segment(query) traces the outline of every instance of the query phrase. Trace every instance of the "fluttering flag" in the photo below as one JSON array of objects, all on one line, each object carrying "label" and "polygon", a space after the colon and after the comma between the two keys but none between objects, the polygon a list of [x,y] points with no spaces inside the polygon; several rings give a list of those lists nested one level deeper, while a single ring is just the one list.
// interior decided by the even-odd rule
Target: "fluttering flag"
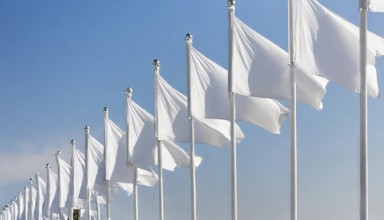
[{"label": "fluttering flag", "polygon": [[[359,48],[359,27],[349,22],[326,8],[315,0],[294,0],[294,13],[293,11],[296,54],[296,59],[298,66],[302,68],[307,72],[316,75],[322,76],[347,89],[356,92],[360,92]],[[376,98],[379,97],[379,91],[375,66],[375,58],[384,54],[384,39],[368,31],[367,38],[367,91],[368,95]]]},{"label": "fluttering flag", "polygon": [[59,188],[59,192],[61,195],[59,199],[59,208],[64,209],[62,208],[68,207],[67,202],[69,194],[71,178],[70,177],[71,169],[70,165],[59,157],[57,157],[57,163],[59,175],[58,174]]},{"label": "fluttering flag", "polygon": [[72,179],[73,189],[73,207],[76,208],[83,208],[84,206],[84,199],[86,198],[87,194],[86,189],[86,185],[84,180],[85,164],[85,156],[80,150],[75,147],[73,147],[73,155],[72,162],[73,160],[72,169],[73,175]]},{"label": "fluttering flag", "polygon": [[[229,108],[228,87],[228,71],[212,61],[199,52],[195,48],[191,47],[191,74],[191,80],[190,84],[191,88],[191,98],[193,103],[191,107],[193,116],[197,118],[212,118],[229,120],[230,116]],[[259,126],[273,133],[280,133],[280,128],[284,119],[288,114],[289,110],[276,101],[271,99],[246,96],[240,95],[236,95],[236,103],[239,106],[236,111],[236,118]]]},{"label": "fluttering flag", "polygon": [[[246,96],[252,96],[268,98],[275,98],[290,99],[290,88],[289,63],[288,53],[270,41],[253,30],[233,15],[232,18],[233,44],[233,73],[234,93]],[[297,98],[298,100],[307,104],[318,110],[322,109],[322,99],[326,92],[327,80],[317,76],[305,72],[299,66],[296,70],[295,74],[296,78]]]},{"label": "fluttering flag", "polygon": [[30,196],[29,189],[26,185],[24,193],[24,211],[22,215],[22,218],[20,219],[27,220],[29,217],[29,198]]},{"label": "fluttering flag", "polygon": [[13,199],[12,204],[12,220],[17,220],[18,218],[18,206],[17,204]]},{"label": "fluttering flag", "polygon": [[104,152],[104,146],[96,139],[91,135],[89,135],[88,142],[88,161],[87,176],[88,180],[87,182],[88,186],[86,186],[90,189],[96,188],[96,191],[101,191],[99,190],[105,187],[100,187],[105,185],[105,173]]},{"label": "fluttering flag", "polygon": [[31,205],[30,216],[33,218],[37,217],[36,216],[37,211],[36,213],[37,194],[37,190],[32,185],[31,190],[32,190],[31,195],[30,203]]},{"label": "fluttering flag", "polygon": [[37,175],[37,190],[38,196],[37,194],[38,199],[37,204],[37,213],[38,219],[41,219],[43,215],[43,206],[47,190],[47,185],[44,179]]},{"label": "fluttering flag", "polygon": [[[188,117],[187,100],[186,96],[174,89],[158,74],[158,90],[157,94],[158,106],[157,105],[158,113],[159,132],[158,139],[162,141],[173,141],[186,143],[190,142],[189,126]],[[195,142],[201,144],[207,144],[220,147],[228,146],[230,143],[230,121],[219,119],[195,119]],[[237,142],[239,142],[245,137],[240,128],[236,124]]]},{"label": "fluttering flag", "polygon": [[45,200],[46,204],[46,212],[44,215],[48,217],[52,217],[51,213],[57,213],[59,212],[58,207],[59,206],[58,203],[58,177],[48,166],[47,179],[47,192],[46,196],[47,196]]},{"label": "fluttering flag", "polygon": [[18,198],[18,205],[19,209],[18,214],[18,219],[22,219],[22,215],[24,211],[24,196],[20,191]]},{"label": "fluttering flag", "polygon": [[384,12],[384,1],[382,0],[369,0],[369,7],[372,12]]},{"label": "fluttering flag", "polygon": [[[157,165],[157,146],[154,128],[154,116],[142,108],[133,101],[127,100],[127,120],[129,136],[130,156],[131,159],[134,163],[148,166]],[[181,148],[171,141],[163,141],[163,148],[162,155],[163,169],[173,171],[177,167],[189,167],[190,163],[189,155]],[[202,159],[198,157],[195,167],[199,165]]]},{"label": "fluttering flag", "polygon": [[[106,162],[107,178],[110,178],[111,181],[115,183],[124,190],[130,190],[133,188],[130,186],[133,182],[133,171],[132,167],[128,163],[128,151],[127,149],[125,132],[120,129],[114,122],[109,119],[106,122],[106,137],[107,157]],[[146,174],[143,176],[139,176],[138,179],[144,178],[139,182],[146,183],[153,183],[155,178],[157,181],[157,175],[150,170],[147,172],[141,172]],[[155,186],[151,184],[147,186]],[[146,178],[149,180],[142,180]]]}]

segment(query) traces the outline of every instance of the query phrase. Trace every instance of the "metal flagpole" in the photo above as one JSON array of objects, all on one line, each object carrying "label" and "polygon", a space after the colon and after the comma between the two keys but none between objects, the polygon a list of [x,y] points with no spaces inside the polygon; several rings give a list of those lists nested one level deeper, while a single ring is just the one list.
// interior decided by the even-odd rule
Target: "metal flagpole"
[{"label": "metal flagpole", "polygon": [[294,46],[294,41],[293,18],[293,4],[292,0],[288,0],[289,20],[289,64],[290,68],[289,72],[290,76],[290,91],[291,95],[290,102],[290,124],[291,138],[290,142],[291,146],[291,178],[290,189],[291,193],[290,200],[290,212],[291,220],[297,220],[297,150],[296,117],[296,87],[295,74],[296,64]]},{"label": "metal flagpole", "polygon": [[32,193],[33,189],[33,179],[31,176],[30,181],[30,193],[29,191],[30,195],[29,194],[30,198],[30,208],[29,208],[30,210],[29,215],[29,219],[32,220],[33,220],[32,206],[33,192]]},{"label": "metal flagpole", "polygon": [[36,176],[36,180],[38,192],[37,195],[37,200],[36,204],[37,212],[38,220],[40,220],[40,219],[42,215],[41,216],[41,211],[39,205],[41,201],[42,197],[41,199],[40,194],[41,194],[40,191],[41,190],[40,185],[39,174],[37,171]]},{"label": "metal flagpole", "polygon": [[[51,184],[49,176],[50,176],[49,171],[51,166],[47,163],[46,165],[47,175],[47,190],[46,195],[47,193],[47,198],[50,198],[51,196],[50,188],[50,184]],[[46,209],[47,215],[48,220],[51,220],[51,215],[50,210],[48,205],[47,207],[47,211]]]},{"label": "metal flagpole", "polygon": [[91,220],[91,189],[87,186],[89,186],[89,148],[89,138],[90,130],[89,126],[85,126],[84,130],[85,136],[85,163],[86,169],[85,167],[86,180],[87,198],[87,212],[88,220]]},{"label": "metal flagpole", "polygon": [[96,192],[96,207],[97,211],[96,209],[97,213],[97,220],[98,220],[102,219],[100,217],[100,209],[99,196],[97,190]]},{"label": "metal flagpole", "polygon": [[368,220],[368,146],[367,133],[368,135],[367,126],[367,80],[366,76],[367,56],[367,14],[368,0],[360,0],[360,78],[361,82],[360,87],[360,220]]},{"label": "metal flagpole", "polygon": [[[108,108],[106,107],[104,107],[104,160],[106,163],[106,157],[105,159],[107,152],[107,134],[107,129],[106,129],[108,117]],[[110,180],[107,180],[106,178],[107,198],[107,220],[108,220],[112,219],[110,217]]]},{"label": "metal flagpole", "polygon": [[70,192],[71,196],[70,207],[68,211],[69,211],[69,219],[72,220],[73,218],[74,200],[74,181],[74,157],[75,153],[76,143],[74,139],[71,140],[72,150],[71,167],[71,177],[70,177],[72,181],[71,180]]},{"label": "metal flagpole", "polygon": [[192,220],[196,220],[197,216],[196,207],[196,181],[195,156],[194,123],[194,117],[192,113],[192,109],[191,88],[191,52],[190,52],[192,44],[192,39],[193,39],[192,35],[188,33],[185,38],[186,44],[187,61],[188,95],[188,107],[190,126],[190,156],[191,188],[191,200]]},{"label": "metal flagpole", "polygon": [[60,169],[59,158],[61,153],[62,152],[58,151],[56,153],[56,158],[58,169],[58,185],[59,201],[59,211],[58,215],[59,215],[58,219],[61,219],[63,215],[62,210],[60,206],[61,200],[62,200],[62,196],[63,196],[61,192],[61,173]]},{"label": "metal flagpole", "polygon": [[160,220],[164,220],[164,214],[163,195],[163,185],[162,154],[162,144],[160,140],[159,139],[159,134],[158,103],[157,97],[158,89],[158,79],[160,68],[160,61],[156,59],[153,62],[154,73],[154,77],[155,105],[155,132],[157,141],[158,151],[158,161],[159,189],[159,218]]},{"label": "metal flagpole", "polygon": [[131,161],[130,155],[129,136],[129,124],[128,120],[130,112],[129,113],[128,107],[128,103],[132,101],[132,97],[133,89],[131,88],[127,88],[125,95],[126,97],[126,133],[127,153],[128,151],[127,156],[128,166],[133,166],[134,172],[133,188],[134,208],[134,219],[137,220],[138,220],[138,212],[139,214],[138,205],[138,195],[137,176],[137,168],[135,164]]},{"label": "metal flagpole", "polygon": [[228,71],[228,89],[230,101],[230,119],[231,127],[230,131],[231,141],[231,202],[232,220],[237,220],[237,157],[236,134],[235,126],[236,116],[236,98],[235,94],[233,90],[233,68],[232,63],[233,39],[232,20],[234,15],[235,5],[235,0],[228,0],[228,19],[229,24],[228,29],[228,46],[229,50],[228,63],[229,66]]}]

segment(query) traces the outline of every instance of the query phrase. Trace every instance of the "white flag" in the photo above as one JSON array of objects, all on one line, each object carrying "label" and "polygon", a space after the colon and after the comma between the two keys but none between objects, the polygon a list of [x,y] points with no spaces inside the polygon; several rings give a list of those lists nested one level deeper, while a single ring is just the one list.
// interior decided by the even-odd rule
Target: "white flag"
[{"label": "white flag", "polygon": [[[196,50],[195,48],[191,47],[191,80],[190,84],[191,88],[192,114],[197,118],[213,118],[229,120],[230,116],[229,107],[228,84],[228,71],[223,68],[206,57]],[[236,103],[238,107],[236,110],[236,119],[255,124],[273,133],[280,133],[280,128],[283,120],[288,114],[289,110],[273,99],[261,98],[238,95],[236,97]]]},{"label": "white flag", "polygon": [[24,200],[24,211],[22,215],[22,218],[20,219],[24,219],[23,220],[27,218],[29,218],[29,196],[30,198],[29,188],[27,187],[25,187]]},{"label": "white flag", "polygon": [[[45,197],[47,190],[47,186],[45,180],[39,176],[38,175],[37,186],[38,197],[39,199],[37,205],[37,215],[43,215],[43,205]],[[39,219],[43,216],[38,216],[38,220]]]},{"label": "white flag", "polygon": [[13,220],[17,220],[18,218],[18,206],[16,202],[14,201],[12,201],[12,214]]},{"label": "white flag", "polygon": [[384,0],[369,0],[369,7],[372,12],[384,12]]},{"label": "white flag", "polygon": [[[127,99],[127,120],[129,136],[130,156],[132,161],[137,164],[146,165],[157,165],[157,146],[154,128],[154,116],[149,113],[134,102]],[[190,161],[189,155],[181,148],[171,141],[163,141],[163,147],[162,156],[163,168],[172,171],[177,167],[189,167]],[[200,156],[198,161],[202,162]],[[196,166],[200,165],[196,162]]]},{"label": "white flag", "polygon": [[[246,96],[252,96],[268,98],[275,98],[290,99],[290,89],[289,62],[288,53],[267,39],[262,36],[240,21],[237,17],[233,16],[232,20],[233,40],[233,71],[234,92]],[[305,73],[302,69],[297,68],[295,73],[296,79],[297,99],[319,110],[322,109],[322,99],[326,91],[327,80],[320,77]]]},{"label": "white flag", "polygon": [[[345,88],[356,92],[360,92],[359,47],[359,28],[355,25],[345,20],[323,6],[315,0],[295,0],[296,4],[294,8],[294,32],[296,36],[295,41],[297,64],[310,73],[322,76],[340,85]],[[375,65],[375,57],[384,54],[384,39],[368,31],[367,40],[367,91],[369,96],[375,97],[379,97],[379,90],[377,80]]]},{"label": "white flag", "polygon": [[[106,141],[107,153],[106,165],[107,175],[110,171],[110,180],[115,183],[121,188],[126,191],[132,189],[129,185],[133,183],[133,171],[132,167],[128,163],[128,154],[126,142],[126,134],[114,123],[109,119],[108,119],[106,123],[107,137]],[[148,173],[146,173],[147,177],[141,176],[137,178],[151,178],[151,180],[145,181],[141,182],[153,182],[152,178],[158,179],[153,172],[151,177]]]},{"label": "white flag", "polygon": [[57,163],[59,172],[59,176],[58,179],[60,188],[59,189],[61,196],[61,198],[59,198],[59,206],[60,208],[64,208],[67,207],[66,203],[69,195],[70,177],[71,168],[70,165],[60,158],[57,158]]},{"label": "white flag", "polygon": [[[58,189],[57,191],[58,185],[58,177],[49,167],[49,170],[47,178],[47,184],[48,182],[47,188],[47,192],[45,202],[46,200],[46,209],[47,209],[45,214],[46,216],[50,216],[51,212],[59,211],[58,210]],[[56,202],[54,202],[55,200],[56,197]]]},{"label": "white flag", "polygon": [[19,205],[18,204],[19,209],[18,214],[19,212],[18,218],[21,219],[22,219],[22,215],[24,211],[24,196],[20,191],[18,199]]},{"label": "white flag", "polygon": [[[104,146],[92,136],[90,135],[89,134],[88,143],[88,156],[87,160],[88,160],[87,176],[88,180],[87,182],[88,186],[86,186],[90,189],[94,188],[94,184],[101,186],[101,185],[105,185],[105,174],[106,174],[105,170],[104,155]],[[97,187],[100,188],[102,187]]]},{"label": "white flag", "polygon": [[31,210],[30,210],[32,218],[35,218],[36,216],[36,211],[37,195],[37,190],[33,187],[31,187],[32,191],[31,198]]},{"label": "white flag", "polygon": [[[188,143],[190,142],[189,125],[188,119],[187,100],[186,96],[174,89],[158,74],[158,83],[157,81],[158,89],[157,96],[158,104],[157,109],[159,128],[159,140],[164,141],[174,141]],[[201,144],[207,144],[221,147],[230,145],[230,122],[226,120],[214,119],[195,119],[195,142]],[[240,142],[244,137],[244,135],[239,127],[236,124],[237,142]]]},{"label": "white flag", "polygon": [[80,198],[84,199],[87,196],[85,183],[84,179],[85,163],[85,155],[78,149],[74,147],[72,162],[73,161],[72,173],[73,171],[73,182],[72,180],[73,188],[73,206],[78,208],[81,207],[81,202]]}]

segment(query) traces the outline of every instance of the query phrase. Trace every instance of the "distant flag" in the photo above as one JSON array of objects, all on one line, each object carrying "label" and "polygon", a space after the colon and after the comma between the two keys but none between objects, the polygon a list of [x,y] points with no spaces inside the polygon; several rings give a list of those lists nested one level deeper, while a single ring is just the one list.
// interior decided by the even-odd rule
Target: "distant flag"
[{"label": "distant flag", "polygon": [[88,180],[87,182],[87,186],[89,189],[93,189],[96,184],[96,190],[100,190],[101,186],[101,185],[105,185],[105,173],[104,152],[104,146],[96,139],[91,135],[89,135],[88,142],[88,163],[87,172],[86,170]]},{"label": "distant flag", "polygon": [[32,190],[31,195],[31,202],[30,200],[31,207],[30,214],[31,218],[35,218],[36,216],[37,210],[36,212],[37,200],[37,190],[32,185],[31,190]]},{"label": "distant flag", "polygon": [[18,214],[18,219],[22,220],[20,219],[22,219],[22,215],[24,211],[24,194],[23,196],[22,192],[20,192],[18,198],[18,205],[19,209]]},{"label": "distant flag", "polygon": [[44,214],[46,216],[49,218],[52,218],[52,213],[58,213],[58,178],[57,174],[52,171],[48,163],[46,167],[47,169],[47,191],[45,201],[45,206],[46,210]]},{"label": "distant flag", "polygon": [[29,189],[26,185],[24,189],[25,190],[24,195],[24,211],[22,216],[22,220],[28,220],[29,218],[29,198],[30,196]]},{"label": "distant flag", "polygon": [[77,148],[73,145],[72,166],[72,171],[73,197],[73,208],[84,208],[84,199],[86,198],[86,194],[85,173],[84,175],[85,169],[85,155]]},{"label": "distant flag", "polygon": [[[233,51],[232,55],[234,72],[233,80],[235,93],[246,96],[252,96],[268,98],[275,98],[290,99],[290,88],[289,63],[288,53],[273,43],[250,28],[233,14],[232,20],[233,42]],[[297,99],[309,105],[318,110],[322,109],[322,99],[326,91],[327,80],[320,77],[309,74],[304,71],[299,66],[296,70]]]},{"label": "distant flag", "polygon": [[[159,126],[160,128],[158,138],[161,140],[189,143],[190,139],[188,118],[187,97],[173,88],[158,74],[158,93],[157,91]],[[201,144],[207,144],[220,147],[229,146],[230,142],[230,124],[228,120],[212,119],[195,119],[195,142]],[[240,142],[244,138],[244,134],[241,131],[239,126],[236,126],[238,136],[236,141]]]},{"label": "distant flag", "polygon": [[45,197],[47,190],[47,186],[45,180],[38,175],[40,174],[36,174],[37,188],[37,202],[36,206],[37,214],[38,219],[41,219],[43,215],[43,205],[45,198]]},{"label": "distant flag", "polygon": [[[59,195],[59,207],[61,212],[65,207],[68,207],[67,203],[68,195],[69,197],[70,184],[71,180],[70,178],[71,168],[69,164],[59,157],[60,153],[59,151],[56,155],[58,170],[58,177]],[[60,213],[63,214],[65,213]]]},{"label": "distant flag", "polygon": [[13,216],[12,220],[17,220],[18,218],[18,206],[17,204],[13,199],[12,204],[12,218]]},{"label": "distant flag", "polygon": [[[296,35],[295,40],[297,64],[307,72],[324,77],[346,88],[355,92],[360,92],[359,49],[359,27],[342,18],[325,7],[315,0],[295,0],[296,4],[294,8],[294,27]],[[367,91],[368,95],[376,98],[379,97],[379,91],[375,66],[375,58],[384,54],[384,39],[368,31],[367,40]]]},{"label": "distant flag", "polygon": [[[127,100],[127,121],[129,136],[130,155],[132,162],[143,165],[157,165],[157,150],[155,133],[154,128],[154,116],[142,108],[133,101]],[[188,154],[181,148],[171,141],[163,141],[163,168],[172,171],[177,167],[189,167],[190,163]],[[200,157],[195,165],[198,166],[201,161]]]},{"label": "distant flag", "polygon": [[[191,46],[190,52],[191,54],[191,80],[190,84],[191,88],[191,99],[193,100],[192,109],[192,115],[197,118],[212,118],[229,120],[230,116],[229,108],[228,89],[228,74],[227,70],[212,61]],[[236,118],[259,126],[273,133],[280,133],[280,128],[284,119],[288,114],[289,110],[276,101],[271,99],[241,96],[243,95],[237,95],[236,100],[238,107],[236,113]]]},{"label": "distant flag", "polygon": [[384,12],[384,0],[369,0],[369,7],[372,12]]}]

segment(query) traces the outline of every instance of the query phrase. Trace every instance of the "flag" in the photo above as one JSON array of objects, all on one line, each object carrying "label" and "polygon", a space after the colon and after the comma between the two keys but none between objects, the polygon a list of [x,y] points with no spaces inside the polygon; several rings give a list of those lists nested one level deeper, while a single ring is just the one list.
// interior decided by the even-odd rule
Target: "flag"
[{"label": "flag", "polygon": [[18,199],[19,205],[18,203],[19,210],[18,212],[19,216],[18,214],[18,219],[22,219],[22,215],[24,211],[24,196],[20,191]]},{"label": "flag", "polygon": [[[45,214],[47,217],[52,215],[51,214],[51,213],[56,212],[58,212],[58,189],[57,191],[58,185],[58,176],[49,168],[48,167],[47,186],[47,191],[45,200],[46,212]],[[56,202],[55,200],[56,197]]]},{"label": "flag", "polygon": [[29,197],[30,197],[29,193],[29,189],[26,185],[24,195],[24,211],[22,215],[21,219],[25,220],[29,218]]},{"label": "flag", "polygon": [[12,218],[13,216],[12,220],[17,220],[18,218],[18,206],[16,202],[14,201],[12,201]]},{"label": "flag", "polygon": [[[322,76],[345,88],[356,92],[360,92],[359,45],[359,27],[345,20],[325,7],[315,0],[295,0],[294,13],[293,11],[296,54],[297,64],[309,73]],[[375,57],[384,54],[384,39],[368,31],[367,38],[367,91],[368,95],[376,98],[379,97],[379,90],[377,80],[375,65]]]},{"label": "flag", "polygon": [[[90,189],[94,188],[95,183],[97,186],[105,185],[105,173],[104,152],[104,146],[97,140],[91,135],[89,135],[88,142],[88,156],[87,160],[88,160],[87,176],[88,180],[87,182],[88,186],[86,186]],[[100,187],[95,187],[98,188],[102,188]]]},{"label": "flag", "polygon": [[[132,167],[128,163],[128,154],[126,142],[126,135],[114,122],[107,118],[106,125],[106,143],[107,151],[106,164],[107,176],[111,181],[115,183],[122,189],[128,191],[132,188],[129,185],[133,183],[133,171]],[[148,183],[153,181],[152,177],[158,179],[153,172],[151,177],[147,172],[145,176],[138,176],[138,178],[151,178],[147,181],[142,180],[143,183]]]},{"label": "flag", "polygon": [[[289,62],[288,53],[264,37],[257,33],[241,21],[235,15],[232,18],[233,44],[233,51],[232,56],[234,92],[241,95],[248,96],[252,96],[268,98],[275,98],[290,99],[290,89]],[[322,99],[326,91],[327,80],[320,77],[308,74],[298,67],[295,73],[296,78],[297,98],[298,100],[307,104],[318,110],[322,109]]]},{"label": "flag", "polygon": [[[228,71],[223,68],[206,57],[194,48],[192,46],[190,51],[191,55],[191,68],[190,72],[191,76],[191,80],[190,84],[191,88],[192,115],[197,118],[213,118],[229,120],[230,117],[228,92]],[[280,128],[284,119],[288,114],[289,110],[275,100],[264,98],[260,98],[240,95],[236,95],[236,104],[239,106],[236,110],[236,119],[255,124],[273,133],[280,133]]]},{"label": "flag", "polygon": [[[130,158],[135,164],[148,165],[157,165],[157,143],[154,128],[155,127],[154,120],[154,116],[142,108],[137,104],[131,100],[127,100],[127,121],[129,138]],[[163,149],[162,154],[163,169],[173,171],[177,167],[189,167],[190,163],[189,155],[181,148],[171,141],[163,141]],[[202,162],[200,156],[198,161]],[[198,166],[199,162],[194,165]]]},{"label": "flag", "polygon": [[47,190],[47,186],[45,180],[43,179],[39,176],[37,176],[37,191],[38,195],[37,210],[37,215],[41,215],[42,216],[38,216],[38,220],[39,219],[42,217],[43,213],[43,205],[45,198],[45,197]]},{"label": "flag", "polygon": [[30,212],[32,213],[29,215],[33,217],[31,218],[35,218],[36,216],[36,211],[37,195],[37,191],[32,185],[31,190],[32,190],[31,197],[31,208]]},{"label": "flag", "polygon": [[61,198],[59,198],[59,208],[63,208],[68,207],[66,203],[69,195],[69,193],[70,187],[69,189],[71,178],[70,180],[70,176],[71,168],[69,164],[63,160],[61,158],[57,157],[57,161],[59,176],[58,174],[59,187],[59,191],[61,195]]},{"label": "flag", "polygon": [[85,181],[83,181],[84,179],[85,163],[85,156],[80,150],[75,147],[73,147],[73,156],[72,160],[73,162],[72,166],[73,178],[72,182],[73,186],[73,206],[77,208],[81,208],[82,206],[81,204],[83,203],[82,199],[86,198],[87,195]]},{"label": "flag", "polygon": [[384,12],[384,1],[382,0],[369,0],[369,7],[372,12]]},{"label": "flag", "polygon": [[[187,100],[186,96],[174,89],[159,75],[157,77],[157,84],[158,90],[156,94],[157,95],[158,123],[159,128],[158,135],[158,139],[162,141],[174,141],[188,143],[190,142],[189,126],[188,117]],[[214,119],[195,119],[195,143],[212,145],[220,147],[227,146],[230,144],[230,122],[226,120]],[[236,124],[237,142],[240,142],[245,136]]]}]

